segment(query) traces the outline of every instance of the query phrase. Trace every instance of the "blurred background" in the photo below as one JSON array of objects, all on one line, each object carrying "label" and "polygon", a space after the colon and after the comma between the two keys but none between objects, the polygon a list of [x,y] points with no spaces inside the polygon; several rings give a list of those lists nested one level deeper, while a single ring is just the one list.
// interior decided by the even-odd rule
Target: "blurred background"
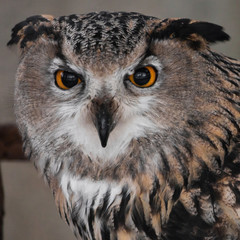
[{"label": "blurred background", "polygon": [[[74,13],[84,13],[103,10],[114,11],[134,11],[161,18],[174,17],[183,17],[212,22],[223,26],[225,30],[231,37],[231,41],[213,46],[217,51],[229,56],[240,59],[240,0],[121,0],[117,1],[111,0],[17,0],[0,0],[0,109],[0,124],[11,123],[15,122],[13,107],[14,78],[18,60],[17,53],[12,49],[8,49],[5,44],[10,40],[11,28],[17,23],[32,15],[41,14],[51,14],[56,16],[67,15]],[[51,192],[38,175],[31,163],[27,162],[14,161],[8,162],[4,161],[1,163],[5,193],[4,240],[11,240],[15,239],[22,240],[74,240],[75,238],[71,231],[60,218],[54,204],[53,198]]]}]

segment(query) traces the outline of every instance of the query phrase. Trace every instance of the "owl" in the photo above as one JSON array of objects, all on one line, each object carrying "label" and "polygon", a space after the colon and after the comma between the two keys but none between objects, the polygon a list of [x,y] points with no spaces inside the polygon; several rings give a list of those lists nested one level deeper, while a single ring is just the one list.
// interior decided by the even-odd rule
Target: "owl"
[{"label": "owl", "polygon": [[32,161],[51,189],[60,215],[73,230],[77,238],[83,240],[197,240],[240,239],[240,62],[236,60],[217,53],[210,49],[209,44],[230,39],[220,26],[210,23],[186,19],[161,19],[136,13],[114,12],[99,12],[85,14],[56,17],[48,15],[41,15],[30,17],[16,25],[12,31],[12,38],[7,45],[17,45],[20,53],[20,59],[16,76],[15,99],[15,111],[18,126],[22,136],[25,155]]}]

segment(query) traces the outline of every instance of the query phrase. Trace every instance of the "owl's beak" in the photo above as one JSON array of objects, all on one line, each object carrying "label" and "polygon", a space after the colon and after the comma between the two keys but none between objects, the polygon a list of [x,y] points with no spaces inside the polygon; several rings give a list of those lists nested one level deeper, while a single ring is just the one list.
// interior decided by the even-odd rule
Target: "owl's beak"
[{"label": "owl's beak", "polygon": [[98,133],[102,147],[105,148],[107,145],[108,140],[110,132],[113,130],[113,120],[112,105],[112,101],[109,101],[105,99],[106,100],[97,100],[93,101],[93,121]]},{"label": "owl's beak", "polygon": [[104,110],[103,109],[100,113],[99,111],[96,117],[97,118],[96,127],[98,131],[98,132],[102,147],[105,148],[107,145],[108,138],[111,131],[111,125],[112,119],[111,121],[111,116],[108,111]]}]

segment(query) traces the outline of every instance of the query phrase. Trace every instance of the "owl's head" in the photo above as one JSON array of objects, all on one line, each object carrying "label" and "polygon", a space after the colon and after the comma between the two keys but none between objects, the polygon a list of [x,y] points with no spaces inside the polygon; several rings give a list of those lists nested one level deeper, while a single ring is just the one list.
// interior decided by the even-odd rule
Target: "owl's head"
[{"label": "owl's head", "polygon": [[181,149],[185,147],[188,151],[192,151],[191,141],[205,141],[209,145],[218,143],[207,133],[218,132],[214,127],[216,123],[216,116],[220,114],[219,104],[226,106],[230,104],[223,99],[221,84],[223,74],[221,69],[215,61],[217,57],[210,50],[208,45],[213,42],[228,40],[229,36],[222,31],[222,27],[214,24],[186,19],[166,19],[162,20],[135,13],[113,13],[102,12],[83,15],[73,15],[56,18],[45,15],[31,17],[13,27],[12,38],[8,45],[18,44],[21,54],[20,62],[17,73],[15,103],[17,120],[26,145],[26,153],[39,156],[46,159],[55,154],[59,159],[65,151],[72,156],[80,151],[94,161],[113,161],[118,157],[123,155],[135,140],[139,145],[139,149],[147,149],[151,150],[152,146],[162,148],[166,155],[173,149]]}]

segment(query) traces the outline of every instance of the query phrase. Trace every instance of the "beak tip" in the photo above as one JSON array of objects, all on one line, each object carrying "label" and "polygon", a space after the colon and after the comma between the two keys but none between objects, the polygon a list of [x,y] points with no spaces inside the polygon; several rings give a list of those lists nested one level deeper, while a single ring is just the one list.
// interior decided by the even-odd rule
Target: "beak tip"
[{"label": "beak tip", "polygon": [[99,134],[101,145],[104,149],[107,145],[108,139],[108,134],[104,133],[106,134],[101,133]]},{"label": "beak tip", "polygon": [[101,143],[101,145],[104,149],[107,145],[107,143]]}]

